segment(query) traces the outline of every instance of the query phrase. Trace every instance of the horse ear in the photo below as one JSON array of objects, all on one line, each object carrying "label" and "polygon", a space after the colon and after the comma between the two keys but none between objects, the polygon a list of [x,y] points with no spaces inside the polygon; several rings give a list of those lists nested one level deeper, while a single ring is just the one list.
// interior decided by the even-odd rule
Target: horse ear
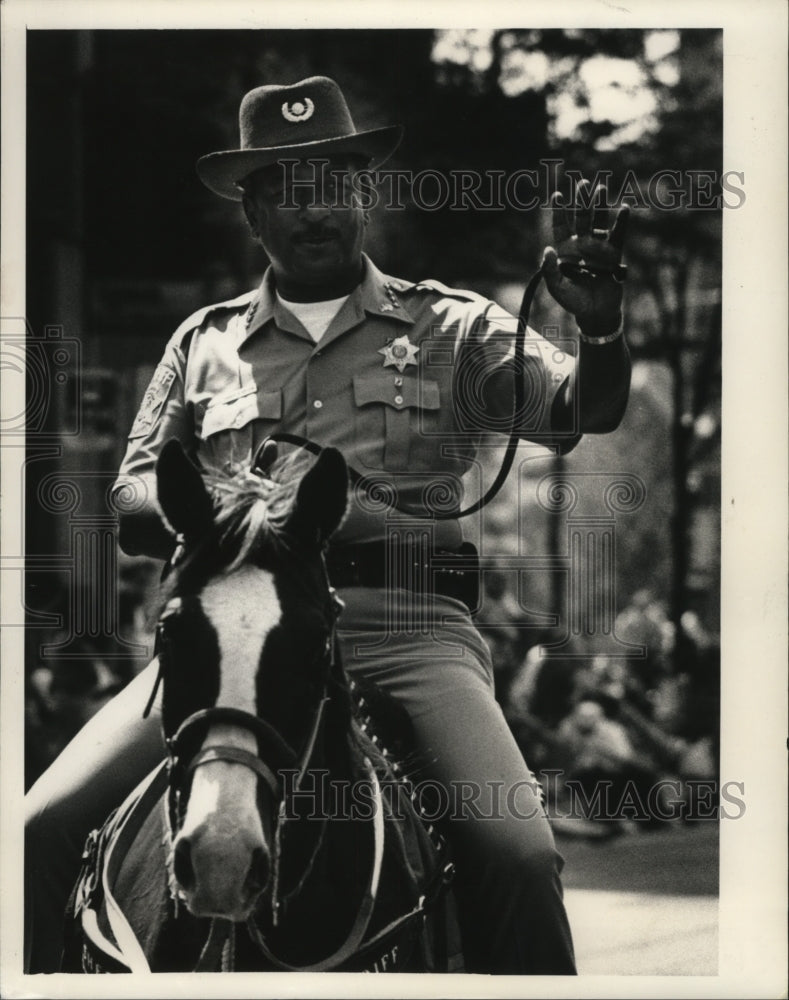
[{"label": "horse ear", "polygon": [[346,512],[348,496],[348,475],[347,466],[341,453],[335,448],[325,447],[299,484],[293,510],[288,521],[287,529],[302,538],[322,545],[338,527]]},{"label": "horse ear", "polygon": [[199,470],[188,458],[178,440],[170,439],[163,446],[156,463],[158,501],[168,521],[175,531],[189,538],[200,537],[213,521],[213,509],[211,500]]}]

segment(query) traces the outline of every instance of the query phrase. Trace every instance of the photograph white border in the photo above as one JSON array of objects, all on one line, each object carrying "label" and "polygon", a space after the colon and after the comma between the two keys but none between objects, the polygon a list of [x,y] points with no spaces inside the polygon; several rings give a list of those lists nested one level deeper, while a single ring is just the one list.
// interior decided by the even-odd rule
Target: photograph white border
[{"label": "photograph white border", "polygon": [[[744,782],[746,813],[739,821],[721,822],[719,972],[717,977],[585,977],[566,979],[459,976],[342,976],[270,974],[255,977],[206,975],[137,977],[21,976],[23,736],[23,628],[2,629],[0,707],[2,809],[0,813],[0,992],[3,997],[115,997],[480,996],[741,997],[786,997],[787,831],[787,389],[787,6],[780,0],[662,3],[641,1],[540,3],[358,2],[219,3],[137,0],[133,3],[56,0],[4,0],[2,7],[2,254],[0,314],[3,323],[25,315],[25,33],[27,29],[125,28],[476,27],[492,26],[657,28],[716,27],[724,28],[724,169],[744,172],[746,200],[740,209],[724,213],[723,259],[722,676],[721,780]],[[24,523],[20,485],[23,448],[2,441],[2,553],[19,553]],[[21,412],[17,375],[2,371],[3,420]],[[3,607],[20,605],[18,571],[0,573]]]}]

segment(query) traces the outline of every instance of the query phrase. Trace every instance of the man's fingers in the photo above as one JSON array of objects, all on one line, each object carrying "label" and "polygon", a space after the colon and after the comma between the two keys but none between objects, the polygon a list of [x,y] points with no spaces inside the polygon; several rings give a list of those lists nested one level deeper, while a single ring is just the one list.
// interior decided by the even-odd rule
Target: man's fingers
[{"label": "man's fingers", "polygon": [[546,274],[555,275],[560,274],[556,250],[551,246],[549,246],[544,249],[542,260],[542,269]]},{"label": "man's fingers", "polygon": [[575,201],[575,232],[579,237],[591,234],[593,226],[593,219],[592,190],[589,181],[581,178],[576,188]]},{"label": "man's fingers", "polygon": [[564,281],[564,277],[559,266],[557,254],[553,247],[547,246],[544,251],[541,265],[546,284],[549,290],[554,293]]},{"label": "man's fingers", "polygon": [[607,189],[605,184],[600,184],[595,190],[592,201],[593,205],[593,233],[595,234],[599,231],[607,231],[609,227],[609,212],[607,198]]},{"label": "man's fingers", "polygon": [[566,209],[560,192],[554,192],[550,200],[550,204],[552,215],[552,224],[554,236],[554,240],[558,245],[571,237],[572,231],[569,223]]},{"label": "man's fingers", "polygon": [[609,238],[609,242],[619,250],[621,251],[623,247],[629,219],[630,210],[629,206],[625,204],[619,208]]}]

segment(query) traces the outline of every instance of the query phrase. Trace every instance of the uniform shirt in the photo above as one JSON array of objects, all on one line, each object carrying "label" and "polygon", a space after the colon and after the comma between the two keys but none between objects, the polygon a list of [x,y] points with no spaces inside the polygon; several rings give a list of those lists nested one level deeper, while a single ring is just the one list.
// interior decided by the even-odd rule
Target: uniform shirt
[{"label": "uniform shirt", "polygon": [[[363,279],[341,307],[318,343],[277,299],[270,268],[257,291],[200,310],[183,323],[169,341],[132,428],[116,489],[130,482],[153,493],[155,462],[162,445],[171,437],[179,439],[190,456],[204,469],[229,473],[248,467],[259,444],[276,430],[293,433],[339,449],[351,466],[410,506],[425,502],[452,509],[463,505],[463,475],[475,461],[481,436],[490,430],[508,433],[513,421],[513,347],[517,321],[491,301],[472,292],[450,289],[435,281],[413,283],[384,276],[365,255]],[[523,412],[518,421],[518,433],[525,439],[569,450],[581,435],[558,435],[551,427],[551,404],[574,370],[575,360],[529,329],[525,349]],[[334,540],[343,543],[385,539],[387,507],[355,489],[345,521]],[[463,539],[458,521],[438,521],[436,544],[453,548]]]}]

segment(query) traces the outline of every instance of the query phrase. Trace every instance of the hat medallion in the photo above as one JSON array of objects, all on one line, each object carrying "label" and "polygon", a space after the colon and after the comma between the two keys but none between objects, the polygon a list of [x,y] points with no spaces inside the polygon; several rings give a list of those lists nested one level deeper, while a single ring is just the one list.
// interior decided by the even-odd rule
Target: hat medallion
[{"label": "hat medallion", "polygon": [[281,110],[284,118],[291,122],[300,122],[308,120],[314,112],[314,103],[310,98],[306,97],[303,101],[296,101],[291,104],[287,102],[283,103]]}]

